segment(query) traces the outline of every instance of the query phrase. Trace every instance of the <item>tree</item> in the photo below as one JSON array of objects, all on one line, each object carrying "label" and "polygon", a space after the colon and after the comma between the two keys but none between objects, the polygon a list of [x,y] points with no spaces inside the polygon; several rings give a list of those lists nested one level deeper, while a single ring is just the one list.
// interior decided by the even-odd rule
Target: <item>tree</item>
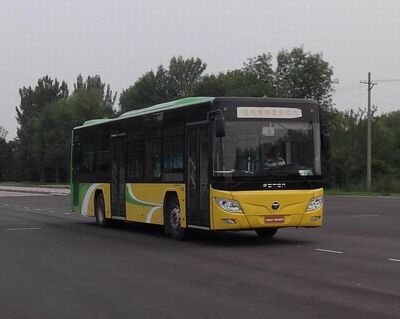
[{"label": "tree", "polygon": [[74,85],[74,95],[78,92],[90,92],[92,91],[102,97],[102,103],[104,107],[112,111],[116,100],[117,92],[113,93],[111,89],[109,84],[105,85],[102,81],[100,75],[90,76],[87,77],[86,81],[83,81],[83,78],[81,74],[79,74],[76,81]]},{"label": "tree", "polygon": [[365,128],[365,114],[364,110],[360,109],[358,111],[350,110],[343,112],[336,110],[331,110],[330,114],[331,118],[325,122],[330,124],[328,128],[330,134],[331,152],[329,158],[334,178],[333,182],[333,186],[343,188],[353,188],[361,184],[362,177],[362,173],[365,169],[365,161],[363,158],[366,151]]},{"label": "tree", "polygon": [[43,163],[46,169],[46,179],[59,183],[68,180],[71,138],[71,132],[74,125],[72,118],[72,113],[69,107],[67,99],[61,99],[48,105],[43,113],[39,123],[40,128],[41,127],[45,126],[42,137],[44,145],[46,145],[43,156]]},{"label": "tree", "polygon": [[45,106],[50,103],[56,100],[67,97],[69,93],[67,84],[63,81],[61,83],[56,79],[52,79],[47,75],[38,80],[36,87],[33,90],[31,86],[20,89],[19,92],[21,100],[19,107],[16,107],[17,117],[18,123],[22,126],[27,121],[33,117],[38,117]]},{"label": "tree", "polygon": [[6,139],[5,139],[8,133],[4,127],[0,126],[0,181],[9,181],[14,179],[14,156],[13,143],[11,142],[7,143]]},{"label": "tree", "polygon": [[184,60],[182,56],[174,57],[170,60],[168,74],[168,82],[169,94],[175,98],[181,98],[186,97],[192,95],[192,91],[194,86],[199,82],[202,74],[206,68],[206,64],[202,62],[202,60],[198,58],[194,59],[193,57],[188,59]]},{"label": "tree", "polygon": [[400,111],[396,111],[387,114],[383,114],[373,119],[372,126],[373,133],[372,138],[372,184],[375,189],[386,193],[395,192],[400,192],[400,168],[398,163],[400,162]]},{"label": "tree", "polygon": [[39,126],[44,126],[47,128],[43,134],[43,138],[45,145],[52,145],[52,148],[47,148],[43,159],[49,179],[58,182],[68,180],[69,170],[71,134],[73,127],[82,125],[84,121],[96,118],[113,117],[114,113],[113,107],[116,99],[116,93],[113,93],[109,84],[104,84],[99,75],[90,76],[84,81],[80,74],[74,86],[74,90],[69,98],[58,100],[48,105],[40,120]]},{"label": "tree", "polygon": [[122,113],[131,110],[138,109],[160,103],[173,99],[169,94],[168,83],[168,73],[161,64],[155,73],[152,71],[147,72],[136,81],[134,85],[123,91],[120,97],[120,108]]},{"label": "tree", "polygon": [[249,58],[246,63],[244,63],[243,71],[247,74],[251,74],[257,82],[261,82],[272,86],[274,79],[275,73],[273,69],[272,62],[272,56],[270,53],[266,54],[264,53],[253,58]]},{"label": "tree", "polygon": [[108,84],[103,83],[99,75],[91,76],[87,77],[85,82],[80,74],[76,80],[78,81],[74,85],[74,90],[67,102],[67,106],[70,110],[71,114],[71,129],[75,126],[81,125],[84,121],[96,118],[109,118],[114,117],[115,113],[113,108],[116,100],[117,93],[113,93]]},{"label": "tree", "polygon": [[161,65],[157,69],[156,74],[152,70],[146,73],[137,80],[135,84],[122,92],[119,103],[121,112],[147,107],[156,104],[188,96],[193,95],[194,87],[201,81],[201,75],[204,71],[207,65],[198,58],[191,58],[184,60],[182,56],[171,58],[168,70]]},{"label": "tree", "polygon": [[275,82],[276,95],[280,97],[303,98],[315,99],[321,107],[327,108],[332,105],[332,94],[334,90],[334,85],[338,82],[332,78],[333,74],[333,69],[328,62],[324,61],[320,54],[312,54],[309,52],[304,52],[303,48],[295,48],[289,52],[285,50],[279,51],[277,58],[277,68],[275,74]]},{"label": "tree", "polygon": [[216,97],[221,96],[225,96],[226,92],[222,78],[223,77],[212,75],[204,75],[198,83],[194,85],[193,90],[193,95],[196,96],[212,96]]},{"label": "tree", "polygon": [[232,70],[224,74],[220,73],[219,78],[225,91],[225,96],[246,96],[255,97],[272,96],[274,95],[272,85],[269,83],[267,83],[258,78],[257,74],[249,72],[245,70]]},{"label": "tree", "polygon": [[69,96],[68,88],[65,82],[60,83],[57,79],[53,80],[47,76],[38,80],[37,86],[33,89],[29,87],[20,89],[21,103],[17,110],[17,120],[20,125],[18,129],[15,150],[15,154],[17,161],[17,178],[32,181],[67,181],[68,175],[70,152],[70,140],[72,128],[81,125],[84,121],[95,118],[111,117],[115,115],[113,108],[116,98],[116,93],[113,93],[109,86],[102,82],[100,76],[88,76],[84,82],[83,77],[79,75],[75,84],[73,94]]},{"label": "tree", "polygon": [[[359,109],[355,111],[352,109],[342,112],[332,108],[324,113],[330,116],[324,120],[328,125],[331,140],[330,162],[334,187],[353,190],[357,189],[361,190],[365,189],[366,167],[366,161],[365,157],[366,151],[367,115],[366,109]],[[372,129],[374,133],[372,137],[372,184],[374,190],[386,193],[395,192],[400,192],[400,169],[398,165],[400,158],[400,112],[399,111],[377,116],[373,116]],[[377,113],[377,108],[373,107],[373,113]]]},{"label": "tree", "polygon": [[57,79],[53,80],[49,76],[45,76],[39,79],[34,89],[31,87],[24,87],[19,90],[21,101],[19,107],[16,107],[17,115],[17,121],[20,125],[17,131],[17,150],[16,154],[18,167],[18,178],[23,179],[44,181],[45,171],[43,164],[44,149],[45,145],[43,141],[43,134],[45,126],[39,126],[40,118],[46,106],[55,101],[66,98],[69,94],[67,85],[64,81],[60,83]]},{"label": "tree", "polygon": [[192,92],[194,95],[207,96],[252,96],[256,97],[269,96],[274,96],[275,94],[273,86],[274,76],[274,72],[272,66],[272,58],[271,54],[262,54],[248,60],[244,64],[243,68],[228,71],[225,73],[220,72],[217,76],[213,75],[208,75],[201,77],[199,81],[195,84]]}]

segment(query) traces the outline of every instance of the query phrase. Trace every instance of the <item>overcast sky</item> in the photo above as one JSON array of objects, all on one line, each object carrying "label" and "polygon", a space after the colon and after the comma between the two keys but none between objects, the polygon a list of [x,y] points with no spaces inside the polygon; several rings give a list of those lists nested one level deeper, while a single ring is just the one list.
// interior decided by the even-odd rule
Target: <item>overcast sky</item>
[{"label": "overcast sky", "polygon": [[39,78],[46,74],[67,81],[71,91],[76,77],[80,72],[84,77],[97,74],[116,91],[120,92],[134,83],[140,75],[162,64],[167,65],[172,56],[177,55],[200,57],[207,65],[206,73],[216,73],[230,69],[240,68],[246,59],[262,53],[272,52],[274,58],[279,50],[302,46],[307,51],[323,54],[323,58],[333,66],[335,78],[339,80],[334,98],[337,109],[365,107],[367,100],[366,85],[359,84],[359,80],[367,80],[368,71],[372,72],[372,79],[380,82],[373,88],[372,103],[377,105],[381,113],[400,109],[400,0],[239,0],[144,0],[103,1],[99,0],[0,0],[0,125],[9,131],[8,139],[16,136],[15,106],[19,105],[18,89],[24,86],[34,86]]}]

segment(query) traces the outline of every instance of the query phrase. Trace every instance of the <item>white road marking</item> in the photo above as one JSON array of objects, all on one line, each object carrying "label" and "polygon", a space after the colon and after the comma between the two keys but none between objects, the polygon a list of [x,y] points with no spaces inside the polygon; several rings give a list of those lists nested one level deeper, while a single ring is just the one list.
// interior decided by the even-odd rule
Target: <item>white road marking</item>
[{"label": "white road marking", "polygon": [[19,208],[19,206],[18,205],[14,205],[15,208]]},{"label": "white road marking", "polygon": [[65,212],[62,214],[69,215],[72,213]]},{"label": "white road marking", "polygon": [[42,210],[38,208],[34,209],[37,211],[41,211]]},{"label": "white road marking", "polygon": [[375,214],[365,214],[363,215],[354,215],[352,216],[357,218],[358,217],[362,218],[360,217],[377,217],[381,215]]},{"label": "white road marking", "polygon": [[385,195],[378,196],[360,195],[331,195],[329,196],[340,197],[347,197],[352,198],[350,197],[365,198],[371,199],[378,198],[383,198],[392,199],[397,197]]},{"label": "white road marking", "polygon": [[345,252],[331,250],[321,249],[318,248],[314,250],[324,252],[338,254],[342,254]]},{"label": "white road marking", "polygon": [[9,228],[5,230],[8,231],[16,231],[31,230],[39,230],[43,228],[37,227],[22,227],[20,228]]},{"label": "white road marking", "polygon": [[400,259],[396,259],[390,258],[387,260],[395,262],[400,262]]},{"label": "white road marking", "polygon": [[48,211],[51,213],[55,213],[56,212],[52,210]]}]

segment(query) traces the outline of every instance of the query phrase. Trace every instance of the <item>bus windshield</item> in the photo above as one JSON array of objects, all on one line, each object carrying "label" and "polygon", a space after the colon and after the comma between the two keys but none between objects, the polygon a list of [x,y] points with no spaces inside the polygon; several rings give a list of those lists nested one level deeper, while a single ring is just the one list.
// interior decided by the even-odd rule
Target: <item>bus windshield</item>
[{"label": "bus windshield", "polygon": [[236,178],[255,178],[308,176],[321,175],[320,158],[320,152],[318,123],[307,122],[301,119],[293,121],[285,121],[279,120],[245,120],[225,121],[225,137],[215,137],[214,150],[214,167],[213,172],[214,176],[220,176]]}]

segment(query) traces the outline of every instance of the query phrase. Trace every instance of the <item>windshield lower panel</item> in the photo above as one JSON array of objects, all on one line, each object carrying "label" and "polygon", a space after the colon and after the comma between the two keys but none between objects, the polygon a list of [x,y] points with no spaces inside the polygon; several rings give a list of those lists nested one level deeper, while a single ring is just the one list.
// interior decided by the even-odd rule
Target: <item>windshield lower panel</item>
[{"label": "windshield lower panel", "polygon": [[320,175],[319,148],[319,131],[316,135],[316,124],[302,121],[260,121],[238,120],[225,122],[226,132],[225,137],[216,137],[214,144],[214,169],[213,173],[215,177],[224,177],[230,179],[244,179],[289,178],[312,176]]}]

